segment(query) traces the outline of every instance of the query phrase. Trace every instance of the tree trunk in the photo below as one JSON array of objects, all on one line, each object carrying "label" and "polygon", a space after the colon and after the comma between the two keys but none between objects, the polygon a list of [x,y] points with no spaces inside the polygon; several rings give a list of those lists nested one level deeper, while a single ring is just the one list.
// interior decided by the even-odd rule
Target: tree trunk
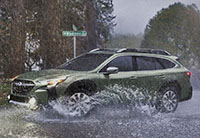
[{"label": "tree trunk", "polygon": [[87,39],[87,48],[88,52],[89,50],[97,48],[97,41],[96,26],[96,21],[97,17],[96,16],[95,5],[94,0],[87,0],[86,7],[86,23]]},{"label": "tree trunk", "polygon": [[44,2],[43,6],[44,5],[42,13],[43,13],[43,22],[41,27],[40,36],[40,49],[43,62],[43,69],[44,69],[52,68],[61,63],[60,62],[59,58],[60,56],[60,52],[65,52],[60,49],[62,42],[61,35],[62,33],[61,28],[61,24],[62,16],[61,18],[62,12],[62,0],[49,0]]},{"label": "tree trunk", "polygon": [[25,39],[26,35],[25,28],[25,10],[24,5],[25,7],[25,1],[23,0],[13,0],[12,3],[12,14],[11,33],[11,39],[9,44],[10,54],[8,62],[9,66],[8,64],[9,67],[6,73],[8,76],[6,77],[10,77],[19,74],[23,73],[25,70]]}]

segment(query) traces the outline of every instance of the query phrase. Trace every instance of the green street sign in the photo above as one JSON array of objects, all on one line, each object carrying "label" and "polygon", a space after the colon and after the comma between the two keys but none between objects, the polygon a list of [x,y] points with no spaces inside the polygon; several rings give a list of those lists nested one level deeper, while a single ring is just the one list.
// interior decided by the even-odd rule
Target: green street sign
[{"label": "green street sign", "polygon": [[64,36],[73,36],[74,44],[74,59],[76,56],[76,37],[79,36],[83,36],[81,37],[87,36],[87,32],[85,31],[77,31],[77,29],[75,25],[71,26],[73,27],[73,31],[63,31],[62,34]]},{"label": "green street sign", "polygon": [[83,36],[81,37],[87,36],[87,32],[85,31],[76,31],[78,32],[72,31],[63,31],[62,34],[64,36]]}]

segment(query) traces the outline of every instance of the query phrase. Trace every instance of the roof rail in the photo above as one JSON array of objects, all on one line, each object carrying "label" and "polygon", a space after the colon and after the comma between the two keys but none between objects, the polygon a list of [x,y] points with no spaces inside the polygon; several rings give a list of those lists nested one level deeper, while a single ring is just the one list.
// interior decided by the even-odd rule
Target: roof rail
[{"label": "roof rail", "polygon": [[124,48],[120,49],[116,52],[119,53],[120,53],[126,50],[127,50],[127,48]]},{"label": "roof rail", "polygon": [[154,49],[144,49],[142,48],[138,49],[140,48],[136,49],[138,48],[133,49],[129,49],[123,48],[125,49],[121,49],[117,51],[118,53],[129,52],[144,53],[156,54],[165,55],[170,55],[170,53],[164,50]]},{"label": "roof rail", "polygon": [[94,49],[90,51],[90,53],[99,51],[108,52],[115,52],[115,53],[120,49],[116,48],[109,48],[111,49],[107,48],[96,48],[98,49]]},{"label": "roof rail", "polygon": [[90,53],[99,51],[108,52],[121,53],[128,52],[143,53],[157,54],[164,55],[170,55],[170,53],[168,53],[168,52],[164,50],[154,49],[139,48],[132,48],[134,49],[128,48],[121,48],[123,49],[115,48],[110,48],[112,49],[106,48],[98,48],[91,50]]},{"label": "roof rail", "polygon": [[95,52],[100,50],[100,48],[95,48],[97,49],[94,49],[88,52],[91,52],[89,53]]}]

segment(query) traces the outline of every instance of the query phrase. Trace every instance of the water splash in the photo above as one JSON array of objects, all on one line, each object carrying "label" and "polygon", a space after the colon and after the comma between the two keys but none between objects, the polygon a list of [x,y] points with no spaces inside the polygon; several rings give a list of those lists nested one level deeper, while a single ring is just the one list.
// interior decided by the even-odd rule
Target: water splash
[{"label": "water splash", "polygon": [[[50,102],[49,105],[56,111],[60,114],[64,116],[74,116],[79,117],[86,114],[95,107],[96,103],[96,99],[95,101],[93,98],[86,95],[82,93],[77,93],[73,95],[68,99],[66,99],[62,97],[55,101]],[[78,97],[82,97],[84,99],[78,99],[76,102],[76,98]]]},{"label": "water splash", "polygon": [[104,105],[117,104],[122,104],[135,106],[152,105],[156,102],[156,99],[155,92],[152,92],[147,90],[143,88],[137,88],[134,86],[133,86],[130,88],[123,87],[119,85],[113,85],[115,86],[110,86],[106,87],[106,89],[94,95],[94,98],[100,103]]},{"label": "water splash", "polygon": [[[93,110],[88,113],[92,117],[91,113],[92,114],[100,116],[109,116],[109,115],[113,116],[116,113],[119,117],[119,110],[121,114],[120,116],[128,115],[130,118],[130,114],[138,116],[138,114],[144,114],[150,116],[157,113],[153,104],[155,101],[156,97],[153,95],[149,94],[150,92],[144,89],[134,88],[134,86],[131,88],[126,88],[119,85],[115,85],[113,86],[107,86],[105,90],[101,91],[90,97],[90,103],[89,105],[91,110]],[[55,117],[57,117],[53,119],[57,119],[60,118],[60,119],[73,117],[77,117],[76,111],[71,110],[75,107],[71,107],[68,103],[67,100],[69,100],[62,97],[54,101],[50,102],[49,104],[51,107],[51,114]],[[105,109],[103,108],[109,108],[109,110],[107,111],[101,111]],[[123,110],[122,108],[126,109],[122,113],[121,111]],[[46,110],[47,113],[49,109],[43,109]],[[45,113],[49,118],[48,112],[47,114]],[[116,109],[118,109],[120,108],[118,111]],[[51,120],[51,115],[50,117]]]}]

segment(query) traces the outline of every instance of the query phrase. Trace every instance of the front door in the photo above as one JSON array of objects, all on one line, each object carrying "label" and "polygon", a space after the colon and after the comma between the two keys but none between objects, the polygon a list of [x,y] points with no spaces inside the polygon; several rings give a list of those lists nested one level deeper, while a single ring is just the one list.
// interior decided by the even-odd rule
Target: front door
[{"label": "front door", "polygon": [[[131,56],[119,56],[121,57],[117,57],[110,62],[105,66],[102,68],[99,74],[99,84],[97,85],[101,86],[98,88],[104,89],[108,87],[118,86],[120,88],[130,88],[133,84],[134,86],[135,76],[134,76],[136,68],[134,63],[133,61],[133,57]],[[119,69],[118,73],[111,74],[105,75],[106,69],[109,67],[117,67]]]}]

